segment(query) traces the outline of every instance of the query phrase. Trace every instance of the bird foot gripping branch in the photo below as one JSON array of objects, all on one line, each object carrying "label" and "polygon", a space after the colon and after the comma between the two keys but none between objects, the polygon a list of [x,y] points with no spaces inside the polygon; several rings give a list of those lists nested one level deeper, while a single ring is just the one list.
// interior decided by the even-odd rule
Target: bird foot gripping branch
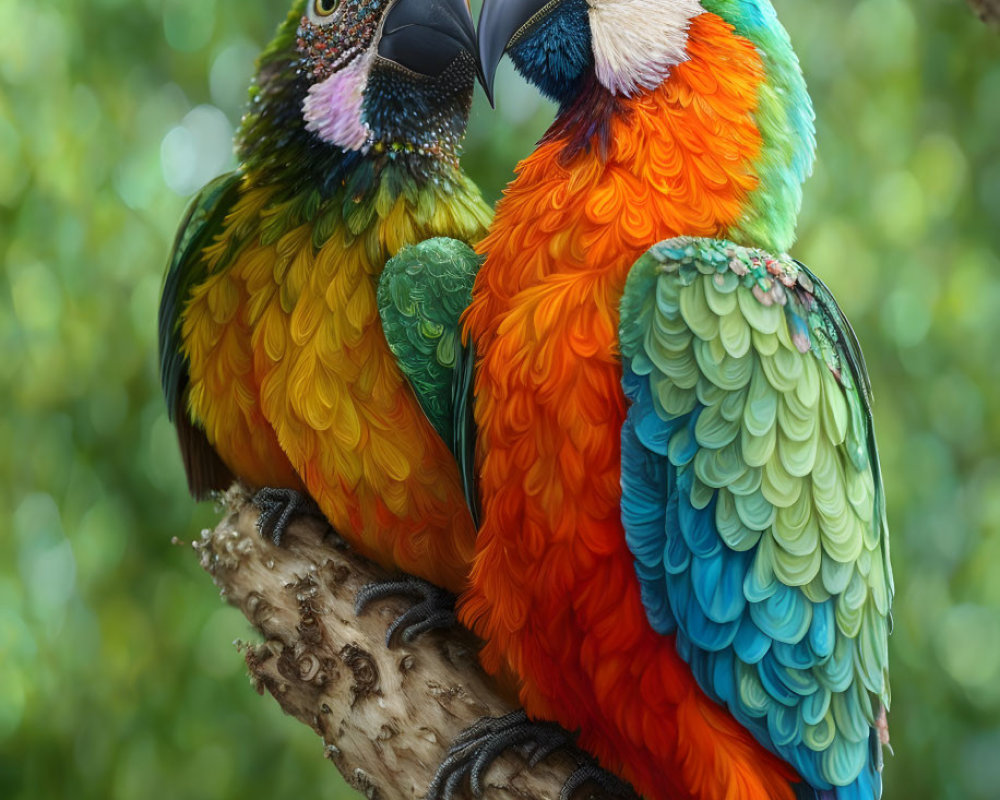
[{"label": "bird foot gripping branch", "polygon": [[455,612],[455,596],[426,581],[410,576],[365,585],[359,592],[355,602],[355,613],[360,615],[373,603],[393,597],[408,597],[416,602],[392,621],[386,632],[386,646],[392,647],[397,640],[407,644],[412,643],[417,637],[430,630],[446,629],[457,624]]},{"label": "bird foot gripping branch", "polygon": [[507,751],[518,751],[526,760],[532,769],[558,750],[571,756],[577,765],[559,789],[559,800],[571,800],[586,786],[592,796],[595,789],[602,795],[617,800],[638,800],[638,796],[630,785],[601,768],[593,758],[576,747],[575,736],[555,723],[530,720],[522,709],[499,717],[483,718],[462,732],[452,744],[447,757],[439,767],[427,792],[426,800],[457,800],[462,788],[467,785],[475,798],[483,798],[485,791],[485,775],[497,760]]},{"label": "bird foot gripping branch", "polygon": [[265,487],[257,491],[251,501],[260,511],[258,522],[258,530],[260,535],[272,541],[276,546],[280,544],[285,531],[293,518],[302,515],[309,516],[326,521],[325,517],[313,499],[301,492],[291,489]]},{"label": "bird foot gripping branch", "polygon": [[[326,524],[305,516],[291,521],[281,548],[257,535],[258,513],[245,489],[237,485],[225,493],[226,517],[192,546],[228,602],[239,608],[262,637],[261,644],[242,645],[255,688],[274,697],[285,712],[309,726],[323,741],[317,746],[357,790],[386,800],[411,800],[425,795],[437,765],[445,759],[449,743],[483,716],[501,716],[513,711],[475,661],[479,642],[460,628],[428,632],[415,642],[388,649],[384,643],[387,622],[405,611],[405,605],[390,600],[359,619],[354,613],[355,599],[364,586],[387,580],[386,572],[349,549],[329,546]],[[554,753],[542,763],[532,767],[516,753],[503,753],[480,782],[488,800],[555,799],[578,764],[568,754]]]}]

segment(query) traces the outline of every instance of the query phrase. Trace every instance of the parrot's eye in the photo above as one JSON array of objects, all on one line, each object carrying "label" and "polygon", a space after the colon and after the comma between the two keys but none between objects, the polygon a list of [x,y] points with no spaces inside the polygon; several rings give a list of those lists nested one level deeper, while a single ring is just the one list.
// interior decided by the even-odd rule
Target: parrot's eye
[{"label": "parrot's eye", "polygon": [[338,5],[339,0],[313,0],[313,9],[315,14],[319,17],[327,17],[334,13]]}]

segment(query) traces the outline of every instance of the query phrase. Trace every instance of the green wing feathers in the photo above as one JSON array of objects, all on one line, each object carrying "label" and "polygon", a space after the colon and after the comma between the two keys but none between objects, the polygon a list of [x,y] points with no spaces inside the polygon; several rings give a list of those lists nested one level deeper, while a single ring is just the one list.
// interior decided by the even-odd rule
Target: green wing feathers
[{"label": "green wing feathers", "polygon": [[459,320],[470,301],[472,288],[481,260],[466,243],[447,238],[434,238],[404,249],[387,262],[378,285],[378,305],[387,342],[429,420],[450,449],[455,453],[460,428],[455,423],[456,403],[455,371],[461,349]]},{"label": "green wing feathers", "polygon": [[180,328],[181,316],[191,289],[208,276],[201,256],[202,252],[221,229],[226,215],[235,202],[240,180],[238,175],[231,173],[217,178],[203,188],[190,203],[178,231],[168,262],[159,311],[159,349],[161,384],[173,422],[178,414],[178,404],[187,381],[187,362],[182,354]]},{"label": "green wing feathers", "polygon": [[625,390],[632,404],[622,434],[623,519],[651,625],[665,634],[677,632],[677,646],[706,692],[721,702],[769,748],[787,758],[816,789],[839,787],[837,797],[872,796],[868,790],[880,782],[878,750],[880,707],[888,707],[887,640],[892,587],[881,480],[872,429],[868,380],[856,338],[826,287],[797,262],[722,241],[682,238],[656,245],[633,266],[623,297],[620,334]]},{"label": "green wing feathers", "polygon": [[188,362],[182,350],[181,317],[191,289],[206,278],[208,273],[201,254],[220,231],[226,216],[236,201],[241,180],[237,173],[230,173],[217,178],[203,188],[190,204],[182,221],[169,258],[160,303],[158,329],[161,386],[166,400],[168,415],[175,425],[191,493],[200,499],[210,491],[226,489],[234,478],[208,443],[203,431],[192,422],[187,411]]}]

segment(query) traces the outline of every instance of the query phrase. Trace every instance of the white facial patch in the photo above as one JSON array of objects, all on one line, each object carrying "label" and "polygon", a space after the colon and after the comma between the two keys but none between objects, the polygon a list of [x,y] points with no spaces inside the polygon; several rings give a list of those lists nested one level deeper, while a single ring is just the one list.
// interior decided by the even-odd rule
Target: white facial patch
[{"label": "white facial patch", "polygon": [[307,130],[314,132],[325,141],[347,150],[363,150],[368,143],[370,131],[362,116],[362,106],[370,68],[373,61],[373,51],[369,51],[322,81],[311,86],[303,103],[303,113]]},{"label": "white facial patch", "polygon": [[688,28],[692,19],[705,11],[697,0],[589,0],[589,13],[596,77],[613,94],[630,96],[642,89],[653,89],[666,79],[672,67],[688,59],[686,49]]}]

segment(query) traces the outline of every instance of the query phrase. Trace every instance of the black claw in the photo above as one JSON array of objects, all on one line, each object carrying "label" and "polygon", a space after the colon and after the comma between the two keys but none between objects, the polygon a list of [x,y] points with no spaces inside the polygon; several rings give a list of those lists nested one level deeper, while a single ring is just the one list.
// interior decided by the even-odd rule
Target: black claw
[{"label": "black claw", "polygon": [[530,721],[522,709],[501,717],[481,719],[458,735],[428,788],[427,800],[455,800],[455,793],[467,779],[474,797],[481,797],[484,792],[483,779],[487,770],[505,750],[519,749],[532,767],[557,749],[573,746],[573,736],[555,723]]},{"label": "black claw", "polygon": [[386,644],[391,647],[397,636],[405,643],[411,643],[419,636],[429,630],[450,628],[457,623],[454,607],[455,603],[454,595],[424,580],[412,576],[401,579],[377,582],[362,587],[355,599],[355,612],[359,615],[373,602],[399,596],[414,598],[417,602],[393,620],[386,632]]},{"label": "black claw", "polygon": [[590,783],[595,785],[607,795],[622,800],[639,800],[639,796],[630,784],[601,768],[591,756],[583,756],[580,764],[567,779],[560,791],[560,800],[571,800],[576,792],[585,784]]},{"label": "black claw", "polygon": [[261,511],[257,523],[258,533],[263,537],[268,538],[278,547],[288,526],[296,516],[303,515],[325,518],[315,502],[307,495],[291,489],[277,488],[262,488],[253,496],[252,503]]},{"label": "black claw", "polygon": [[[462,772],[455,772],[449,776],[444,785],[441,796],[443,800],[454,800],[455,793],[459,790],[460,785],[464,776]],[[429,792],[426,800],[432,800],[433,795]],[[481,798],[481,792],[475,795]]]},{"label": "black claw", "polygon": [[481,797],[485,791],[482,785],[484,775],[492,764],[507,748],[506,743],[501,739],[497,739],[488,743],[476,754],[469,771],[469,781],[473,794],[477,797]]},{"label": "black claw", "polygon": [[528,758],[528,766],[534,767],[551,754],[557,750],[566,746],[566,742],[554,736],[547,742],[540,742],[532,749]]}]

